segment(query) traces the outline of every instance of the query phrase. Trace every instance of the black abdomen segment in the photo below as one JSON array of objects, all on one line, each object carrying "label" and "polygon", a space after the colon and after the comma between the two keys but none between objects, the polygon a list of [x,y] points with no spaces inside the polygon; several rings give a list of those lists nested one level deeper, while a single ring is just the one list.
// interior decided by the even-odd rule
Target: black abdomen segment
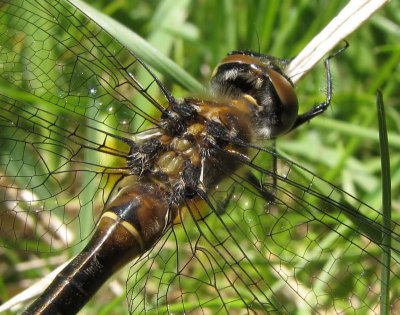
[{"label": "black abdomen segment", "polygon": [[[134,186],[126,186],[121,189],[116,187],[117,191],[105,209],[92,238],[87,245],[77,257],[61,271],[45,291],[23,314],[75,314],[80,310],[113,273],[130,261],[150,249],[162,235],[168,223],[172,220],[169,213],[169,205],[165,191],[158,186],[151,182],[141,183],[134,182]],[[128,180],[130,185],[132,180]]]}]

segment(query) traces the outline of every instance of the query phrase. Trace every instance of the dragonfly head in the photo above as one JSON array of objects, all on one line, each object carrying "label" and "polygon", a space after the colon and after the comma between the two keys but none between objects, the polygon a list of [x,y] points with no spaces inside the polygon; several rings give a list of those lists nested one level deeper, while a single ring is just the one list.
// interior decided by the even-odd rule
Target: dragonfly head
[{"label": "dragonfly head", "polygon": [[289,78],[283,73],[284,60],[279,59],[265,55],[244,51],[233,52],[221,61],[214,70],[211,81],[211,89],[213,93],[220,96],[233,98],[237,99],[244,98],[253,104],[252,122],[256,130],[256,134],[258,138],[267,139],[274,138],[290,130],[292,127],[298,115],[298,102],[293,85]]}]

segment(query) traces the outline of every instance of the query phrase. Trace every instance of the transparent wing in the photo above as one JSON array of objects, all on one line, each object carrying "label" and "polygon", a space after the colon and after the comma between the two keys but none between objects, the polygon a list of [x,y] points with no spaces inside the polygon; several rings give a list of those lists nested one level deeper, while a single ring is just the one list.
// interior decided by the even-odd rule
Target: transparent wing
[{"label": "transparent wing", "polygon": [[228,314],[259,313],[291,314],[297,312],[324,314],[378,314],[382,282],[381,273],[384,266],[382,262],[382,234],[391,236],[392,260],[390,266],[390,277],[391,304],[394,311],[400,307],[399,246],[399,223],[392,222],[390,231],[383,228],[381,214],[365,204],[290,161],[279,159],[279,172],[274,173],[269,170],[267,161],[271,161],[272,154],[265,150],[258,150],[250,163],[239,172],[221,182],[208,197],[208,206],[188,201],[188,211],[182,215],[182,224],[176,224],[155,249],[131,267],[128,285],[132,313],[158,310],[171,313],[186,313],[196,311],[213,314],[218,313]]},{"label": "transparent wing", "polygon": [[[129,152],[128,146],[121,141],[121,137],[130,138],[132,134],[155,125],[162,108],[149,94],[163,96],[151,73],[126,49],[74,7],[63,1],[17,1],[0,1],[0,125],[2,129],[0,136],[0,232],[2,245],[42,251],[52,251],[73,245],[88,236],[107,197],[108,193],[120,174],[127,172],[124,158]],[[137,78],[140,74],[140,84]]]}]

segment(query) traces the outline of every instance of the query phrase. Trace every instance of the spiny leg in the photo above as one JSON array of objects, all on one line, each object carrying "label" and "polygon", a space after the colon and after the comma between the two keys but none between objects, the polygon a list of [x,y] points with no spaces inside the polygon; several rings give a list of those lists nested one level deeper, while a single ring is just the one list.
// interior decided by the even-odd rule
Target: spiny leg
[{"label": "spiny leg", "polygon": [[330,66],[330,59],[335,57],[346,49],[348,48],[349,44],[345,41],[346,45],[327,58],[324,62],[327,78],[327,92],[325,101],[315,106],[307,112],[303,114],[298,116],[294,124],[291,129],[292,130],[299,126],[324,112],[329,106],[331,101],[332,95],[332,84]]}]

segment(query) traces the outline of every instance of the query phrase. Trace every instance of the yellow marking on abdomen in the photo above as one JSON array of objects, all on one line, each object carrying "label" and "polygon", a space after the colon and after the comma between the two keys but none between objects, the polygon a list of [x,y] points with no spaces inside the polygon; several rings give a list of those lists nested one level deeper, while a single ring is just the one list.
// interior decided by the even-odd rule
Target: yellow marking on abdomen
[{"label": "yellow marking on abdomen", "polygon": [[131,233],[138,242],[142,250],[144,249],[144,245],[143,240],[139,232],[133,225],[128,222],[124,220],[120,220],[118,216],[118,215],[111,211],[107,211],[102,215],[101,219],[104,217],[106,217],[122,225],[125,229]]}]

